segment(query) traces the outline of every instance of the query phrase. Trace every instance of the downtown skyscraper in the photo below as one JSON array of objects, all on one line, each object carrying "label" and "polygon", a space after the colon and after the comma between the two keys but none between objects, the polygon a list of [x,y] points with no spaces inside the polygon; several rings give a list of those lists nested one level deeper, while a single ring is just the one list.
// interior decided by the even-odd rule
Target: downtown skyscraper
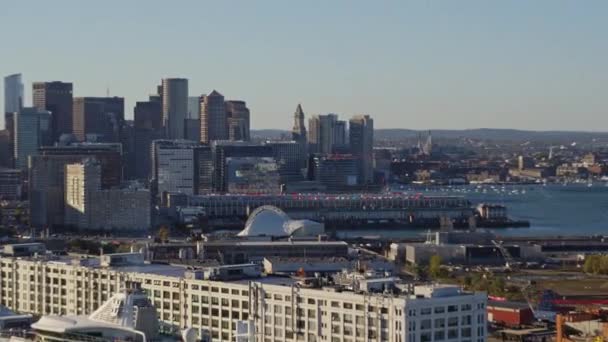
[{"label": "downtown skyscraper", "polygon": [[368,115],[356,115],[351,118],[349,122],[349,140],[352,154],[358,158],[358,168],[360,180],[363,183],[369,183],[373,182],[373,146],[374,132],[373,119]]},{"label": "downtown skyscraper", "polygon": [[52,82],[33,82],[33,104],[37,109],[50,111],[52,115],[52,142],[58,141],[62,134],[71,134],[73,131],[73,87],[72,83],[54,81]]},{"label": "downtown skyscraper", "polygon": [[188,80],[184,78],[166,78],[162,80],[162,84],[160,88],[161,92],[160,92],[162,104],[162,114],[163,122],[166,132],[166,137],[170,139],[184,139],[185,135],[185,121],[188,115]]},{"label": "downtown skyscraper", "polygon": [[292,130],[292,139],[300,144],[305,145],[307,144],[307,131],[305,125],[305,116],[302,107],[299,103],[294,114],[294,124]]},{"label": "downtown skyscraper", "polygon": [[224,96],[215,90],[213,90],[209,95],[203,96],[200,98],[201,109],[200,113],[201,117],[200,121],[201,131],[200,138],[202,143],[208,144],[215,140],[228,140],[228,122],[226,104],[224,100]]},{"label": "downtown skyscraper", "polygon": [[338,114],[328,114],[326,115],[317,115],[313,116],[309,119],[308,138],[308,142],[312,153],[330,154],[335,152],[336,148],[343,147],[346,143],[346,122],[338,119]]},{"label": "downtown skyscraper", "polygon": [[225,104],[227,115],[228,135],[229,140],[238,141],[250,141],[250,112],[245,101],[235,100],[230,100],[225,102]]},{"label": "downtown skyscraper", "polygon": [[39,147],[48,144],[50,129],[51,113],[47,111],[34,108],[23,108],[14,116],[14,158],[16,168],[24,170],[28,168],[28,158],[38,154]]},{"label": "downtown skyscraper", "polygon": [[88,135],[95,135],[98,142],[120,142],[120,136],[121,130],[124,120],[124,98],[120,97],[77,97],[73,99],[73,133],[79,141],[85,141]]},{"label": "downtown skyscraper", "polygon": [[22,81],[22,74],[12,74],[4,78],[4,113],[15,113],[20,111],[23,106],[24,91],[24,87]]}]

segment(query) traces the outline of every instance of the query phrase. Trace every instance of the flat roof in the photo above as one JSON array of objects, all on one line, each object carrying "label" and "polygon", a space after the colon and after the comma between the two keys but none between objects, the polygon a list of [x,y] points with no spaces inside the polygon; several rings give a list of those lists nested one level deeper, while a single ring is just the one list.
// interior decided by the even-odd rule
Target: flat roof
[{"label": "flat roof", "polygon": [[486,307],[508,308],[513,309],[528,309],[530,308],[528,304],[524,302],[504,301],[495,301],[489,300]]},{"label": "flat roof", "polygon": [[123,266],[112,266],[108,268],[122,272],[126,272],[141,273],[159,275],[163,276],[178,277],[184,277],[187,267],[183,266],[170,265],[166,264],[146,264],[141,265]]},{"label": "flat roof", "polygon": [[223,281],[223,282],[227,283],[245,285],[252,281],[255,282],[270,285],[287,286],[291,286],[298,283],[299,280],[290,277],[268,276],[264,276],[257,278],[243,278],[243,279]]},{"label": "flat roof", "polygon": [[300,241],[302,240],[294,241],[250,241],[228,240],[223,241],[214,241],[202,242],[203,245],[210,246],[230,245],[241,246],[266,246],[270,245],[281,246],[304,246],[333,245],[348,246],[347,242],[341,241]]},{"label": "flat roof", "polygon": [[530,329],[523,329],[519,330],[513,329],[508,329],[498,330],[497,332],[516,336],[531,335],[549,335],[547,334],[554,335],[556,331],[552,331],[545,328],[532,328]]},{"label": "flat roof", "polygon": [[321,262],[325,263],[344,262],[349,262],[350,260],[344,257],[287,257],[273,256],[265,257],[265,259],[269,261],[274,263],[287,262],[296,262],[305,264],[308,263],[317,263]]}]

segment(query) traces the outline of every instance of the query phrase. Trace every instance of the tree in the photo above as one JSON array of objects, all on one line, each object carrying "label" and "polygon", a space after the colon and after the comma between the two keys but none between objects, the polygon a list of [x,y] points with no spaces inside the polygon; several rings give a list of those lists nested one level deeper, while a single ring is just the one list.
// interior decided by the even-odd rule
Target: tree
[{"label": "tree", "polygon": [[167,242],[169,239],[169,230],[166,226],[162,226],[159,230],[158,233],[158,237],[161,242],[162,243]]},{"label": "tree", "polygon": [[600,272],[601,262],[601,257],[598,255],[590,255],[585,258],[585,262],[583,267],[583,271],[586,273],[597,274]]},{"label": "tree", "polygon": [[502,277],[496,277],[491,281],[490,286],[488,290],[493,295],[500,296],[504,296],[506,284],[505,279]]},{"label": "tree", "polygon": [[429,263],[429,275],[434,279],[438,279],[441,275],[441,257],[438,255],[434,255],[430,258]]}]

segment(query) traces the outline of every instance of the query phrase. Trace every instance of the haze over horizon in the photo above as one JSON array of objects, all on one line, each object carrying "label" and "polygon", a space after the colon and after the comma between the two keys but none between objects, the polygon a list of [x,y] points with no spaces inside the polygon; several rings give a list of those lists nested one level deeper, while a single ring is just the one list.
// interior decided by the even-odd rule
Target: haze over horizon
[{"label": "haze over horizon", "polygon": [[[608,131],[608,80],[607,1],[578,2],[555,0],[496,2],[473,0],[456,1],[384,2],[380,5],[362,1],[342,1],[303,3],[274,1],[254,2],[243,1],[223,2],[182,1],[177,3],[157,1],[129,2],[114,0],[86,3],[73,0],[51,2],[3,1],[0,16],[3,50],[0,76],[22,72],[26,91],[26,104],[31,104],[31,82],[57,80],[74,82],[74,96],[105,96],[108,87],[112,96],[125,96],[127,117],[131,119],[134,102],[146,99],[163,77],[187,77],[190,83],[190,95],[206,94],[215,88],[228,98],[246,100],[250,109],[253,129],[290,129],[296,104],[302,103],[306,115],[334,112],[345,118],[358,113],[372,114],[376,128],[440,129],[507,128],[530,130]],[[5,100],[0,95],[0,108]]]}]

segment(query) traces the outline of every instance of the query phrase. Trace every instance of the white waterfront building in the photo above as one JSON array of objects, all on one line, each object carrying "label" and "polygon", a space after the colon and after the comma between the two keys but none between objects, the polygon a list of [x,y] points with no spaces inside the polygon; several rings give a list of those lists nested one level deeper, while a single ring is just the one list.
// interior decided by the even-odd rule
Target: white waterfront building
[{"label": "white waterfront building", "polygon": [[237,326],[248,325],[253,328],[249,341],[368,342],[393,341],[397,342],[444,341],[483,342],[486,338],[486,293],[462,293],[459,288],[451,286],[417,286],[412,294],[405,295],[358,293],[330,288],[306,288],[293,278],[271,276],[223,281],[203,280],[180,266],[144,264],[139,254],[123,254],[106,258],[104,263],[99,263],[99,258],[71,259],[64,257],[52,259],[48,257],[30,258],[0,257],[0,303],[15,311],[40,315],[83,315],[90,314],[123,288],[127,281],[140,283],[155,307],[162,327],[170,326],[176,329],[193,328],[203,340],[231,341],[237,338]]}]

